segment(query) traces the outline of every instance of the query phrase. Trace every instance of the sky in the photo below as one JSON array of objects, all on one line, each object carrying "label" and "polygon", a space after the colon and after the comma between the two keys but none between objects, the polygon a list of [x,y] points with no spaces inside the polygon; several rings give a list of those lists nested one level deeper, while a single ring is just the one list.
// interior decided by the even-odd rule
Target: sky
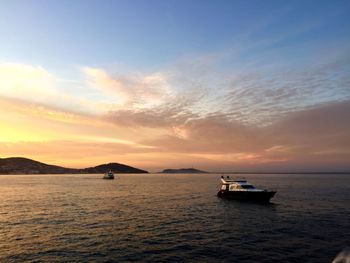
[{"label": "sky", "polygon": [[350,1],[252,1],[161,0],[103,1],[32,1],[3,0],[0,4],[0,158],[22,156],[52,164],[81,168],[111,162],[119,162],[151,171],[157,171],[167,168],[193,167],[210,171],[258,171],[262,172],[345,171],[350,171],[350,15]]}]

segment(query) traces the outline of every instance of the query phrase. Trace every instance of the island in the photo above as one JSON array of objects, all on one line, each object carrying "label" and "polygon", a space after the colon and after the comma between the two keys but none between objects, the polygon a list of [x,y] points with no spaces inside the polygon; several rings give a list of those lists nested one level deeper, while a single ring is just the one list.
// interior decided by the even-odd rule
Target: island
[{"label": "island", "polygon": [[118,163],[112,163],[102,164],[97,166],[79,169],[72,168],[68,168],[54,165],[47,164],[30,159],[21,157],[11,157],[9,158],[0,158],[0,174],[99,174],[104,173],[110,170],[116,173],[148,173],[147,171],[122,164]]},{"label": "island", "polygon": [[208,172],[200,170],[193,168],[181,168],[179,169],[165,169],[160,173],[206,173]]}]

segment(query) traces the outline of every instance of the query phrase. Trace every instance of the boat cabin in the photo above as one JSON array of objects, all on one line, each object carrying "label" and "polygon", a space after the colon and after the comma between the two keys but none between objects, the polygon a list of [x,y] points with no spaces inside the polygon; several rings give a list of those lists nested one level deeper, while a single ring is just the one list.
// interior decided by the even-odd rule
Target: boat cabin
[{"label": "boat cabin", "polygon": [[228,175],[225,179],[223,175],[221,178],[222,183],[221,190],[228,191],[244,191],[249,190],[256,189],[256,188],[245,180],[241,179],[231,179]]}]

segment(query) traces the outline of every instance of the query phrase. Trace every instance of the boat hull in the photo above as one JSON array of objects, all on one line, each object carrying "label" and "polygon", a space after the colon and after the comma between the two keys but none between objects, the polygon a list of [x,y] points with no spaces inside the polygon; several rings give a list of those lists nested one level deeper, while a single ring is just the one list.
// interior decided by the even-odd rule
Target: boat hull
[{"label": "boat hull", "polygon": [[276,191],[230,191],[220,190],[217,195],[218,197],[228,199],[243,201],[248,201],[266,203],[270,202],[270,200],[276,193]]},{"label": "boat hull", "polygon": [[114,179],[114,176],[104,176],[103,179],[112,180]]}]

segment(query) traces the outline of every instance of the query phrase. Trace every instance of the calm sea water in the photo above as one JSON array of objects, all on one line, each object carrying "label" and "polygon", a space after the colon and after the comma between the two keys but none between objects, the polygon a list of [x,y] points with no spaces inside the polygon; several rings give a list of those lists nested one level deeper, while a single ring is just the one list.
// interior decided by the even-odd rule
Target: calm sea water
[{"label": "calm sea water", "polygon": [[102,175],[0,175],[0,262],[111,262],[134,261],[161,262],[331,262],[338,253],[350,245],[350,175],[243,175],[246,179],[257,186],[263,186],[279,190],[270,205],[263,205],[222,200],[216,197],[219,186],[220,175],[164,175],[160,174],[140,175],[118,175],[116,181],[101,180]]}]

